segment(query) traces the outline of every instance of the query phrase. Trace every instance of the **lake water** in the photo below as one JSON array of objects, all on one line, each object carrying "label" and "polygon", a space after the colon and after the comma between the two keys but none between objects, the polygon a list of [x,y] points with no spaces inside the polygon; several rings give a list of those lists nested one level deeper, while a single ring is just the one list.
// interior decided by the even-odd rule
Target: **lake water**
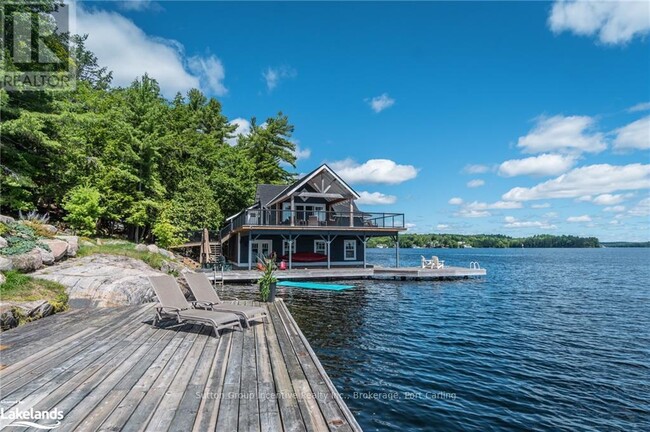
[{"label": "lake water", "polygon": [[[486,278],[448,282],[399,282],[353,281],[357,288],[340,293],[301,289],[283,289],[280,294],[364,430],[396,431],[417,430],[455,431],[538,430],[580,431],[595,430],[650,431],[650,249],[610,249],[434,249],[401,250],[402,266],[419,265],[421,255],[437,255],[449,265],[469,267],[469,261],[477,261],[489,271]],[[394,250],[369,249],[369,262],[389,266],[394,264]]]}]

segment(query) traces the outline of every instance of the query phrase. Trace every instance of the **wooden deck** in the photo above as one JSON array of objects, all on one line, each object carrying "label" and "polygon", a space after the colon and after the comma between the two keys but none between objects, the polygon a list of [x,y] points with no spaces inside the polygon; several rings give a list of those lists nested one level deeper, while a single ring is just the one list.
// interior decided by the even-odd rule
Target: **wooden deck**
[{"label": "wooden deck", "polygon": [[[486,269],[473,269],[461,267],[445,266],[444,268],[434,270],[415,267],[389,268],[376,267],[360,268],[315,268],[295,269],[276,272],[276,277],[280,280],[320,280],[325,281],[367,279],[390,280],[451,280],[486,276]],[[256,282],[260,277],[260,272],[256,270],[234,270],[216,273],[216,280],[225,283],[247,283]],[[215,275],[211,273],[206,273],[209,278],[214,279]]]},{"label": "wooden deck", "polygon": [[[311,348],[282,301],[267,305],[270,319],[244,331],[225,331],[219,340],[213,336],[211,328],[197,325],[179,325],[171,322],[162,328],[152,327],[153,306],[77,310],[49,317],[0,334],[0,402],[5,414],[0,420],[0,430],[11,423],[10,412],[21,411],[58,410],[64,414],[58,431],[198,431],[361,431],[360,427],[334,387]],[[40,425],[55,424],[54,420],[34,420]],[[22,427],[11,427],[12,431],[29,430]]]}]

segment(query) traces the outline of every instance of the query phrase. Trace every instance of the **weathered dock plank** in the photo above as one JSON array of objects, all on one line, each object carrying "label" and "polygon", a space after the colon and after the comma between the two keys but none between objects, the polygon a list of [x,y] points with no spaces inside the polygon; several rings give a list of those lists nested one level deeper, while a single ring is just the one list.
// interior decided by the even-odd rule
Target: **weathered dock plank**
[{"label": "weathered dock plank", "polygon": [[[47,317],[25,327],[28,342],[39,346],[38,351],[21,344],[22,327],[0,334],[0,339],[8,338],[6,368],[0,371],[0,392],[4,399],[15,399],[13,406],[3,405],[6,413],[28,410],[59,410],[64,414],[60,430],[95,431],[218,431],[225,430],[248,431],[360,431],[359,427],[342,400],[281,300],[267,306],[269,319],[242,331],[224,331],[220,338],[215,337],[210,327],[164,322],[159,328],[152,326],[153,305],[98,310],[94,313],[76,312],[52,317],[54,325],[50,328]],[[44,427],[54,423],[46,418],[33,421]],[[57,332],[52,344],[40,343],[48,340],[52,331]],[[11,418],[4,417],[0,427],[11,425]],[[27,430],[16,425],[13,430]]]}]

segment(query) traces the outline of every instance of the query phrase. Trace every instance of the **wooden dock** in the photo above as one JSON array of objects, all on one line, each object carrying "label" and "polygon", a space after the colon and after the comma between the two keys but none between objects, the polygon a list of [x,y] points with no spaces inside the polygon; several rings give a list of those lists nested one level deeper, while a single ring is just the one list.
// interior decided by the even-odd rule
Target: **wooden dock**
[{"label": "wooden dock", "polygon": [[[76,310],[39,320],[0,334],[0,406],[5,412],[0,421],[0,430],[12,423],[11,412],[57,410],[63,414],[58,431],[197,431],[361,431],[356,420],[334,387],[316,356],[282,301],[267,305],[270,320],[243,331],[225,331],[220,338],[213,337],[211,328],[198,325],[168,323],[164,328],[152,327],[153,304],[131,307]],[[57,420],[32,420],[39,425],[55,425]],[[11,431],[31,430],[13,425]]]},{"label": "wooden dock", "polygon": [[[463,279],[486,276],[486,269],[446,266],[440,269],[425,269],[417,267],[387,268],[382,267],[354,268],[343,268],[321,269],[315,268],[295,269],[276,272],[276,277],[280,280],[316,280],[325,281],[366,279],[375,280],[429,280],[446,280]],[[260,272],[256,270],[234,270],[214,273],[206,273],[209,278],[225,283],[255,283],[260,277]]]}]

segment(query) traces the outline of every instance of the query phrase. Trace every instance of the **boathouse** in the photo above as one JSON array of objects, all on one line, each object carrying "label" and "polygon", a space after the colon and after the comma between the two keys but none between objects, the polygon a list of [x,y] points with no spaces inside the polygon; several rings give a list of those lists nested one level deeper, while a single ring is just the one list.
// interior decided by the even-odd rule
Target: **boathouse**
[{"label": "boathouse", "polygon": [[257,186],[255,201],[253,205],[226,219],[226,225],[219,233],[222,252],[235,267],[243,269],[253,269],[261,257],[268,257],[274,254],[290,268],[297,267],[303,268],[320,267],[366,267],[366,246],[369,238],[377,236],[390,236],[396,240],[396,261],[399,262],[399,233],[406,230],[403,213],[371,213],[360,210],[356,202],[361,196],[327,165],[323,165],[289,185],[277,185],[261,184]]}]

